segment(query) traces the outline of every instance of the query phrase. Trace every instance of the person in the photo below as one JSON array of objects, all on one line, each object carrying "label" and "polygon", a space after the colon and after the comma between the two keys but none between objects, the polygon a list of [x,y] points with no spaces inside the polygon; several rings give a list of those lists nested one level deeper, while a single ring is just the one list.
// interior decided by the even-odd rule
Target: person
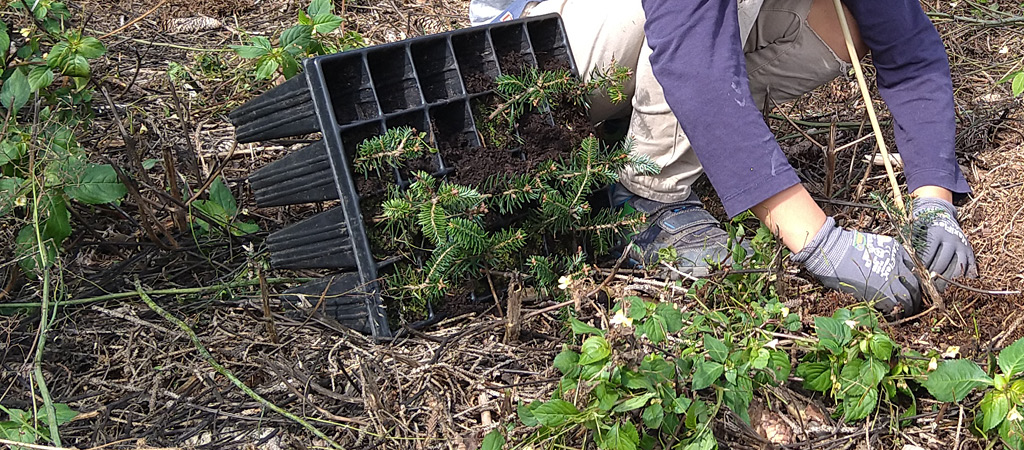
[{"label": "person", "polygon": [[561,15],[577,67],[584,77],[611,61],[634,69],[634,80],[625,87],[632,100],[627,105],[615,105],[599,95],[591,99],[590,118],[597,122],[629,113],[629,133],[636,142],[636,151],[648,155],[663,167],[657,176],[623,172],[616,197],[627,206],[648,213],[647,229],[634,236],[631,254],[640,260],[652,260],[661,248],[675,247],[679,256],[678,269],[693,272],[728,258],[727,234],[691,190],[700,173],[706,173],[730,217],[749,209],[793,252],[791,257],[825,285],[874,304],[882,312],[896,316],[917,311],[922,294],[911,257],[901,244],[891,237],[841,228],[811,199],[760,113],[766,103],[790,101],[849,71],[851,61],[871,51],[879,90],[895,120],[895,138],[903,161],[916,235],[924,241],[914,249],[926,267],[937,274],[936,287],[945,289],[945,279],[978,275],[973,249],[957,221],[953,198],[970,192],[954,155],[955,122],[951,77],[943,42],[917,0],[843,0],[857,55],[849,55],[833,0],[712,0],[708,1],[636,0],[471,0],[470,14],[473,24],[555,12]]}]

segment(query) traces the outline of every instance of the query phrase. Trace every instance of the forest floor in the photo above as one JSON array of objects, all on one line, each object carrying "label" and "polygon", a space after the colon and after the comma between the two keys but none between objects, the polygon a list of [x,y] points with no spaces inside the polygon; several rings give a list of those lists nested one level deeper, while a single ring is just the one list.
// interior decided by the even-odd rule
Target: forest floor
[{"label": "forest floor", "polygon": [[[311,448],[325,445],[292,421],[266,409],[213,370],[189,339],[132,294],[138,282],[167,310],[188,323],[219,362],[269,401],[311,421],[347,448],[410,448],[477,449],[486,433],[500,424],[516,424],[516,404],[550,397],[560,375],[551,362],[571,336],[559,311],[539,312],[556,302],[534,297],[522,306],[529,317],[518,340],[506,341],[499,311],[491,304],[473,305],[424,330],[409,330],[391,341],[377,342],[318,317],[296,317],[277,308],[277,293],[328,272],[267,270],[266,235],[331,205],[327,204],[256,209],[245,177],[308,141],[289,139],[237,145],[226,113],[272,86],[236,76],[240,60],[225,48],[249,35],[278,35],[305,5],[285,0],[113,0],[68,2],[88,32],[103,36],[109,52],[93,68],[98,85],[111,96],[96,95],[96,124],[80,140],[90,152],[123,162],[136,149],[144,159],[171,157],[194,189],[219,172],[235,194],[243,213],[264,231],[243,238],[195,239],[187,229],[175,231],[179,246],[168,249],[149,240],[140,227],[114,210],[80,209],[75,233],[64,249],[61,288],[69,301],[55,312],[42,363],[52,398],[80,413],[60,430],[66,448]],[[946,312],[934,311],[886,328],[900,346],[921,351],[955,352],[976,360],[1024,336],[1024,131],[1020,103],[999,80],[1024,62],[1024,6],[1007,3],[999,10],[977,11],[994,1],[925,4],[948,47],[955,89],[958,126],[957,157],[974,192],[960,208],[961,222],[977,254],[980,277],[945,292]],[[870,134],[855,79],[838,79],[795,103],[778,106],[768,121],[807,186],[842,224],[883,233],[892,231],[867,195],[888,189],[883,169],[864,160],[873,152],[871,145],[851,145],[836,153],[836,165],[829,171],[822,150],[806,136],[827,144],[832,123],[862,124],[838,128],[833,145],[839,148]],[[918,417],[896,431],[884,424],[845,426],[824,416],[828,437],[808,443],[798,435],[786,448],[984,448],[988,444],[964,429],[978,399],[947,409],[923,399]],[[466,0],[338,0],[335,4],[347,30],[358,31],[370,46],[468,26]],[[0,405],[29,411],[39,400],[31,374],[39,321],[38,313],[0,314]],[[854,303],[849,296],[825,292],[792,265],[786,269],[783,297],[805,323]],[[1,265],[2,302],[37,302],[40,284],[20,275],[16,264]],[[726,416],[715,434],[723,448],[763,448],[755,429]],[[604,310],[592,301],[576,305],[578,318],[601,325]],[[610,284],[610,291],[627,295],[640,283],[625,277]],[[171,206],[151,211],[157,220],[173,228]],[[793,410],[769,402],[767,411],[792,421]],[[14,238],[14,226],[0,222],[0,242]],[[827,412],[831,401],[811,395],[804,400]],[[167,178],[159,164],[149,174],[162,189]],[[0,261],[12,261],[13,245],[0,245]],[[654,294],[666,301],[687,301],[665,289]],[[117,122],[129,122],[130,143],[118,129]],[[131,201],[122,206],[129,216],[139,217]],[[163,197],[144,192],[157,206]],[[706,204],[718,202],[705,188]],[[890,118],[879,100],[882,120]],[[591,290],[602,278],[580,288]]]}]

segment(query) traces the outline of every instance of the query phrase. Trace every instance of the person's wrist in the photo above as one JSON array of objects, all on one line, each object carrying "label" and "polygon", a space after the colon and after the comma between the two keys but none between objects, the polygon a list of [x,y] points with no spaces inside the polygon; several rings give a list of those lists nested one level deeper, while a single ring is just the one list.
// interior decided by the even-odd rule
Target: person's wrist
[{"label": "person's wrist", "polygon": [[947,202],[952,203],[952,192],[945,188],[939,186],[929,185],[923,186],[916,189],[911,193],[911,197],[916,198],[936,198],[944,200]]}]

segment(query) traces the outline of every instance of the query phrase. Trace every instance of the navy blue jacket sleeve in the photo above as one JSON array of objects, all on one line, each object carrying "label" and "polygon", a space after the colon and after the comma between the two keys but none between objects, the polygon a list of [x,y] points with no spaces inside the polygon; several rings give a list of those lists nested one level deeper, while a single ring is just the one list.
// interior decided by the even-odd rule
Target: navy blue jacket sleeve
[{"label": "navy blue jacket sleeve", "polygon": [[[735,0],[643,0],[647,20],[645,31],[653,52],[651,59],[655,76],[664,88],[666,98],[731,217],[800,182],[750,96],[744,57],[740,40]],[[941,40],[915,0],[851,0],[849,6],[858,20],[862,34],[873,52],[879,73],[879,86],[897,122],[897,139],[904,156],[910,189],[927,184],[939,185],[957,192],[966,192],[967,188],[953,155],[953,123],[952,94],[948,65]]]}]

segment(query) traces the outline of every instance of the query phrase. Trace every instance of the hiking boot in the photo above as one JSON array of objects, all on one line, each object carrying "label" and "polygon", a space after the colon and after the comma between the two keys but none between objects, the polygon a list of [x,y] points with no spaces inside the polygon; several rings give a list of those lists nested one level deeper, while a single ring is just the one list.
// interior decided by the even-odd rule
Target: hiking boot
[{"label": "hiking boot", "polygon": [[[684,201],[668,203],[657,202],[633,194],[617,183],[613,189],[613,203],[627,210],[633,209],[647,214],[647,228],[632,236],[632,245],[627,250],[632,264],[662,271],[667,277],[675,279],[687,275],[698,277],[707,276],[713,268],[729,263],[731,252],[728,233],[721,228],[720,222],[705,209],[694,192]],[[659,266],[659,250],[670,247],[675,248],[677,260],[673,271]],[[748,242],[741,242],[748,255],[752,254]]]}]

